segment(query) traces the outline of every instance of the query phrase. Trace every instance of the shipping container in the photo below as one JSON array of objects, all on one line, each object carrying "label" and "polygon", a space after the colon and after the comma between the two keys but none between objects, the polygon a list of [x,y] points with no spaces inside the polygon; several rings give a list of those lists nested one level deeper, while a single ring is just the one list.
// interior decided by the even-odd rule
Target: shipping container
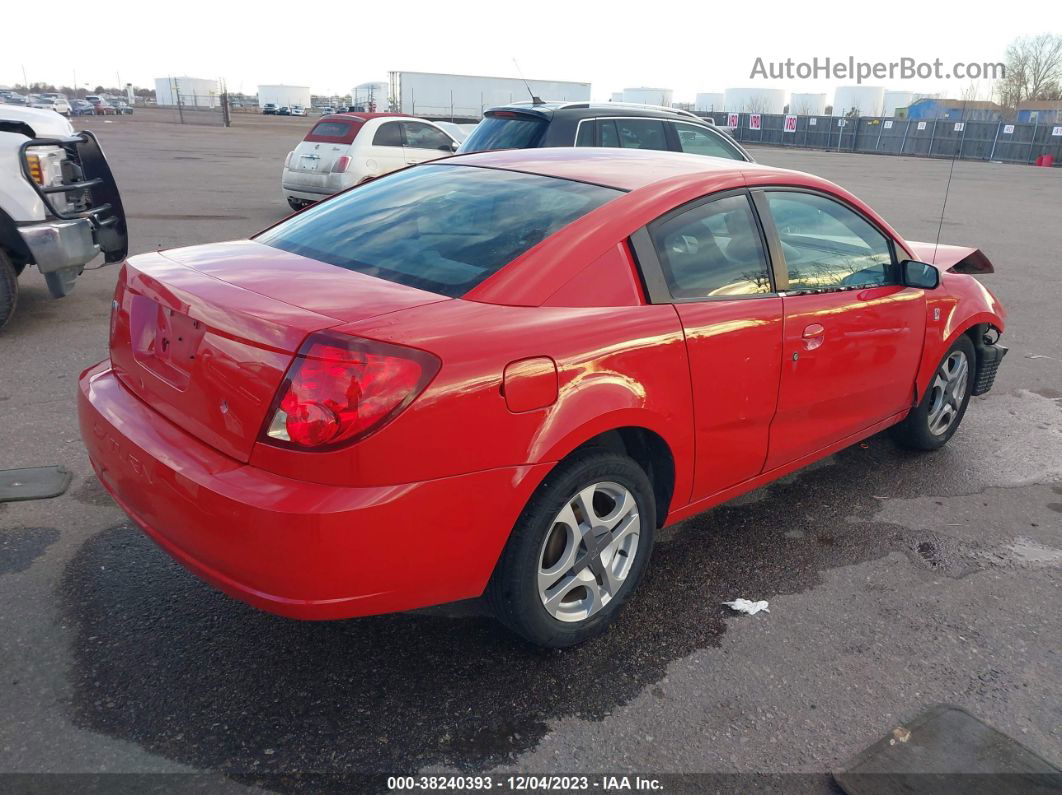
[{"label": "shipping container", "polygon": [[531,93],[545,101],[589,101],[591,83],[529,79],[525,82],[519,78],[505,78],[469,75],[392,71],[389,75],[389,106],[391,110],[431,119],[460,120],[479,120],[486,108],[518,101],[530,101]]},{"label": "shipping container", "polygon": [[278,107],[298,105],[308,109],[311,104],[310,88],[306,86],[299,86],[280,84],[276,85],[258,85],[258,103],[260,109],[270,102]]},{"label": "shipping container", "polygon": [[221,90],[217,79],[203,79],[186,76],[170,76],[155,79],[156,103],[160,106],[176,106],[179,100],[181,105],[187,107],[215,108],[220,106],[220,100]]}]

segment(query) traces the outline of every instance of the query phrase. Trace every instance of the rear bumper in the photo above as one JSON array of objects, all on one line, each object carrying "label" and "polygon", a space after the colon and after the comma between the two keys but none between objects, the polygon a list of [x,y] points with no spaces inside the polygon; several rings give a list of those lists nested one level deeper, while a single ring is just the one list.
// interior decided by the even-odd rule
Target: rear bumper
[{"label": "rear bumper", "polygon": [[232,460],[182,431],[126,390],[105,361],[83,373],[79,382],[79,418],[83,440],[99,480],[143,531],[186,567],[224,592],[266,611],[300,619],[336,619],[411,609],[481,595],[519,512],[549,465],[496,469],[440,480],[380,487],[335,487],[288,479]]}]

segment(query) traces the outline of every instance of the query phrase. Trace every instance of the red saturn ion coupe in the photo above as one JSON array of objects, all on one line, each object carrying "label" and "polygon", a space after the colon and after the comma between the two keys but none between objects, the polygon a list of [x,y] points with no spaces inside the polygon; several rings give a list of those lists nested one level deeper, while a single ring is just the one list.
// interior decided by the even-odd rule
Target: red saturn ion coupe
[{"label": "red saturn ion coupe", "polygon": [[123,265],[114,296],[109,358],[82,374],[79,399],[81,430],[98,477],[127,513],[165,550],[217,588],[267,611],[303,619],[337,619],[415,608],[487,594],[500,620],[534,643],[557,647],[576,644],[605,628],[632,593],[648,565],[655,532],[891,426],[902,443],[925,451],[940,447],[955,433],[971,396],[989,390],[1005,348],[996,344],[1005,316],[994,295],[968,274],[993,270],[979,250],[906,242],[866,205],[834,184],[812,176],[733,160],[655,151],[563,148],[479,153],[409,168],[333,197],[249,239],[138,255]]}]

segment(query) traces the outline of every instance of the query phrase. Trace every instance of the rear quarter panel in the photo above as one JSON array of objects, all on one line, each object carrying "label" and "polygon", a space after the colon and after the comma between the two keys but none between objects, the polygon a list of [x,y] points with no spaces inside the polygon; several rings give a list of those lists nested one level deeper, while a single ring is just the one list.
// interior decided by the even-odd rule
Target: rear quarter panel
[{"label": "rear quarter panel", "polygon": [[[626,426],[644,427],[659,434],[671,448],[676,468],[675,504],[688,500],[692,471],[692,408],[686,349],[678,317],[670,305],[583,308],[501,306],[454,299],[341,327],[338,331],[429,350],[443,360],[441,370],[425,392],[391,423],[354,446],[330,453],[293,453],[258,444],[251,463],[281,473],[319,482],[352,485],[385,485],[420,481],[506,466],[557,461],[590,438],[602,432]],[[552,357],[558,368],[558,398],[552,406],[525,412],[509,411],[502,390],[503,373],[508,363],[534,357]]]}]

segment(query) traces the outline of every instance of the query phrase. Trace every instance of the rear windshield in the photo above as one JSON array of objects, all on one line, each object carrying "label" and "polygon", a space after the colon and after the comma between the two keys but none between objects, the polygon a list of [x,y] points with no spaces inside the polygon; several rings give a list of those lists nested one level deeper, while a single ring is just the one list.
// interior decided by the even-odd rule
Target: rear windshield
[{"label": "rear windshield", "polygon": [[319,122],[313,127],[304,140],[314,142],[349,143],[353,141],[362,125],[361,121],[325,120]]},{"label": "rear windshield", "polygon": [[276,248],[358,272],[451,297],[459,297],[530,248],[578,218],[623,193],[619,190],[544,176],[456,165],[433,165],[408,169],[366,184],[308,209],[259,235],[255,240]]},{"label": "rear windshield", "polygon": [[506,149],[517,149],[532,148],[539,145],[548,125],[546,120],[513,115],[511,116],[487,116],[475,127],[459,149],[460,153]]}]

